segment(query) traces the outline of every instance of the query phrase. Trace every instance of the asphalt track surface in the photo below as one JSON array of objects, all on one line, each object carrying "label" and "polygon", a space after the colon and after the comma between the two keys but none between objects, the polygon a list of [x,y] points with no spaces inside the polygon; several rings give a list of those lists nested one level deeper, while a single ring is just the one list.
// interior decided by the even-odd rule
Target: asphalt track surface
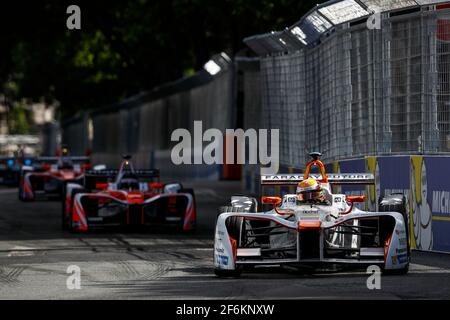
[{"label": "asphalt track surface", "polygon": [[[259,268],[236,279],[219,279],[214,275],[212,267],[213,229],[217,207],[226,203],[233,193],[239,193],[240,184],[236,182],[220,182],[216,183],[196,183],[189,186],[195,188],[197,198],[199,231],[194,235],[181,235],[164,230],[145,233],[95,232],[84,234],[70,234],[60,229],[60,203],[56,201],[25,203],[18,201],[16,189],[0,188],[0,299],[307,299],[450,299],[450,255],[414,252],[409,275],[403,276],[381,276],[381,290],[369,290],[366,285],[368,276],[364,270],[307,273],[273,267]],[[81,269],[81,288],[72,290],[67,289],[68,269],[73,264]]]}]

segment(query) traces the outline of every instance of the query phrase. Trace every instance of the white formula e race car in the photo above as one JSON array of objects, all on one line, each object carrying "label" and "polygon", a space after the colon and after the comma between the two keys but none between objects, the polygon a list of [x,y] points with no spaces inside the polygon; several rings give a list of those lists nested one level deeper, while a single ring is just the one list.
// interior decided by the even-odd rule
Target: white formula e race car
[{"label": "white formula e race car", "polygon": [[[325,268],[330,265],[339,266],[367,267],[371,265],[378,265],[384,273],[404,274],[408,272],[410,257],[409,238],[407,224],[406,200],[404,196],[396,194],[380,199],[378,212],[366,212],[359,209],[353,204],[366,201],[364,196],[349,196],[331,193],[331,184],[374,184],[373,175],[364,173],[360,174],[326,174],[324,165],[319,159],[321,153],[312,153],[313,159],[307,165],[304,175],[293,174],[261,176],[262,186],[300,186],[301,182],[313,180],[317,181],[322,195],[321,201],[301,198],[299,193],[287,194],[282,197],[262,197],[262,204],[269,204],[274,207],[268,212],[257,212],[258,203],[255,198],[240,196],[232,197],[230,206],[220,208],[216,224],[214,250],[214,266],[216,275],[222,277],[239,276],[242,271],[258,265],[288,265],[292,267]],[[318,166],[321,174],[310,174],[311,166]]]}]

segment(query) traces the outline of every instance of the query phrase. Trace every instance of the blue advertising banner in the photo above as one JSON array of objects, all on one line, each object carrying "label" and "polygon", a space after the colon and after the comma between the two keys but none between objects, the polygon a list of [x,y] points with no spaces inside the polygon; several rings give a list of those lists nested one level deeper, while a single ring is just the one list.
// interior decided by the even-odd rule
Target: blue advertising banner
[{"label": "blue advertising banner", "polygon": [[[364,169],[361,160],[340,161],[335,167],[339,167],[339,172],[372,172],[375,177],[375,186],[369,186],[367,209],[373,211],[378,210],[378,197],[396,193],[403,193],[407,199],[407,209],[409,213],[409,225],[411,237],[411,248],[422,250],[450,252],[450,169],[450,157],[397,156],[387,157],[366,157]],[[347,186],[342,188],[342,192],[348,195],[354,195],[365,190],[363,186]]]},{"label": "blue advertising banner", "polygon": [[[420,250],[450,252],[450,169],[450,157],[438,156],[385,156],[383,157],[368,157],[361,159],[337,161],[326,165],[326,172],[343,173],[357,173],[368,172],[374,174],[375,180],[375,185],[367,186],[359,185],[333,186],[333,193],[343,193],[347,195],[367,195],[369,200],[359,208],[371,211],[378,211],[378,201],[380,197],[395,193],[403,193],[407,199],[408,223],[410,231],[410,238],[411,248]],[[273,188],[276,194],[280,194],[280,188]],[[289,188],[282,188],[282,191],[287,192]],[[292,168],[288,168],[287,172],[293,172]],[[289,190],[290,194],[296,190]]]},{"label": "blue advertising banner", "polygon": [[409,199],[410,187],[409,189],[410,181],[410,156],[404,156],[400,157],[366,157],[366,172],[372,173],[375,178],[375,185],[369,186],[368,203],[368,210],[373,211],[377,211],[379,198],[383,196],[395,193],[401,193],[405,195],[407,199]]},{"label": "blue advertising banner", "polygon": [[429,157],[413,156],[411,159],[411,208],[410,210],[412,223],[411,224],[414,234],[413,247],[418,249],[450,252],[450,171],[448,170],[450,163],[450,157]]},{"label": "blue advertising banner", "polygon": [[400,193],[404,194],[409,199],[410,185],[410,164],[409,166],[410,159],[409,155],[404,157],[378,157],[377,160],[379,175],[379,188],[381,192],[379,195],[383,196],[395,193]]},{"label": "blue advertising banner", "polygon": [[[364,159],[358,159],[354,160],[340,161],[339,164],[340,173],[362,173],[366,172],[366,165]],[[349,196],[358,195],[366,195],[366,186],[362,185],[348,185],[344,186],[341,186],[341,192]]]}]

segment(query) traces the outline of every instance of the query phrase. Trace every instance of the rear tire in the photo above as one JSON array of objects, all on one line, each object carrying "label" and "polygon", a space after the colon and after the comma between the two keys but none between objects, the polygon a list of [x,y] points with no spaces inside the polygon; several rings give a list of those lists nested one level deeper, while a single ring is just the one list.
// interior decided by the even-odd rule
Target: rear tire
[{"label": "rear tire", "polygon": [[[241,217],[236,217],[232,216],[227,219],[226,224],[227,229],[229,236],[236,240],[238,244],[240,244],[242,236],[244,229],[244,223],[243,225],[244,219]],[[228,212],[239,212],[237,208],[229,206],[223,206],[219,208],[218,212],[219,210],[218,216],[223,213]]]},{"label": "rear tire", "polygon": [[379,212],[397,212],[402,214],[403,219],[405,226],[406,235],[407,243],[407,263],[405,267],[401,269],[387,270],[383,270],[384,274],[394,275],[398,275],[407,274],[409,270],[410,259],[411,253],[409,239],[409,230],[408,217],[406,203],[406,197],[402,194],[392,194],[379,199]]}]

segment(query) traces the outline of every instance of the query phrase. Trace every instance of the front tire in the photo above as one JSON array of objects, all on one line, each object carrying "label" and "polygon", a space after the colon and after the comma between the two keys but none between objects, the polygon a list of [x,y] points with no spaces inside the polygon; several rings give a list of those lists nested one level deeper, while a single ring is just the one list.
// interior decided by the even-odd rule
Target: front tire
[{"label": "front tire", "polygon": [[405,267],[401,269],[383,270],[384,274],[400,275],[407,274],[409,270],[409,266],[411,257],[411,253],[409,239],[409,231],[408,216],[406,204],[406,197],[402,194],[392,194],[379,199],[379,212],[397,212],[402,214],[403,219],[405,227],[407,243],[407,263]]},{"label": "front tire", "polygon": [[[244,218],[232,216],[226,220],[226,225],[228,234],[231,238],[235,239],[238,245],[239,246],[243,237],[243,232],[245,232]],[[242,272],[242,268],[236,266],[236,269],[232,270],[214,268],[214,272],[217,276],[222,278],[233,277],[239,277]],[[239,212],[238,208],[230,206],[223,206],[218,208],[218,218],[222,213],[231,212]]]},{"label": "front tire", "polygon": [[[230,216],[226,221],[226,225],[229,236],[236,240],[239,245],[240,245],[244,230],[244,219],[241,217]],[[219,208],[218,212],[218,216],[223,213],[228,212],[239,212],[238,209],[240,209],[235,207],[229,206],[224,206]]]}]

